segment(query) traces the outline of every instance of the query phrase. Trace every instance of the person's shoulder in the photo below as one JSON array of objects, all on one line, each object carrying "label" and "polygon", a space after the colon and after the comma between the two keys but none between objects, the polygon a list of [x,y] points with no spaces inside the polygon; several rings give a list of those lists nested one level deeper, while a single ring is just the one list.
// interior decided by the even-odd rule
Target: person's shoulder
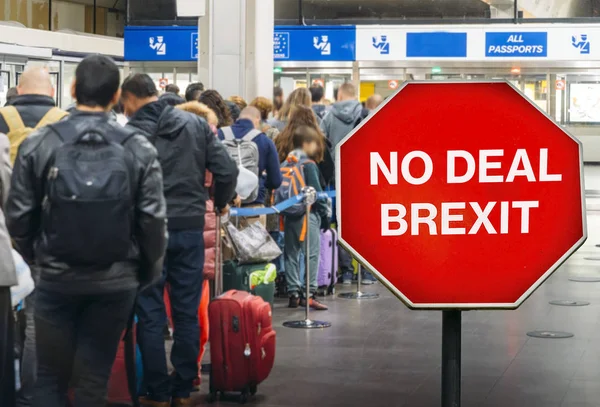
[{"label": "person's shoulder", "polygon": [[40,129],[35,130],[24,139],[19,146],[19,154],[26,156],[33,154],[38,147],[39,147],[53,136],[57,138],[56,142],[58,142],[58,133],[54,130],[52,125],[48,125]]},{"label": "person's shoulder", "polygon": [[122,143],[125,148],[129,149],[138,160],[145,164],[149,163],[157,157],[157,151],[153,144],[150,141],[145,133],[141,130],[129,125],[123,127],[117,123],[110,123],[116,133],[118,133],[123,141]]}]

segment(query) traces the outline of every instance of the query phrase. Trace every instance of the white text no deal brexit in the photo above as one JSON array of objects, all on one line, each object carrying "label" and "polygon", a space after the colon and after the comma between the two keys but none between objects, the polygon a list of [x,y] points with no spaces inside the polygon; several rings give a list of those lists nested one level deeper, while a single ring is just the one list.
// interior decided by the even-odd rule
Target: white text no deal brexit
[{"label": "white text no deal brexit", "polygon": [[[443,202],[439,207],[430,203],[412,203],[409,211],[405,205],[398,203],[381,203],[381,236],[400,236],[408,232],[410,223],[410,235],[419,235],[421,231],[420,225],[427,225],[425,229],[431,235],[472,235],[480,233],[497,234],[509,234],[509,217],[513,211],[519,212],[521,219],[519,233],[529,233],[529,221],[531,209],[539,208],[539,199],[529,201],[515,201],[489,202],[483,206],[476,202]],[[503,169],[501,161],[494,161],[494,157],[504,157],[504,149],[479,150],[477,159],[466,150],[448,150],[446,156],[447,184],[461,184],[471,181],[478,172],[478,183],[513,183],[519,176],[530,182],[562,182],[562,174],[550,174],[548,170],[548,149],[543,148],[536,152],[539,157],[539,168],[533,169],[527,149],[518,149],[505,176],[496,174]],[[391,152],[389,158],[389,166],[378,152],[370,152],[370,185],[380,185],[380,172],[387,185],[398,185],[400,176],[407,183],[413,185],[423,185],[431,179],[434,171],[434,162],[425,151],[411,151],[403,157],[400,163],[398,152]],[[477,220],[468,228],[452,226],[452,223],[464,221],[463,212],[468,207],[477,216]],[[424,166],[423,174],[415,177],[410,170],[412,160],[420,160]],[[488,217],[495,210],[500,210],[500,225],[493,225]],[[462,160],[466,165],[465,174],[456,174],[457,160]],[[435,221],[439,214],[441,226],[439,231]],[[496,173],[490,174],[490,169]]]}]

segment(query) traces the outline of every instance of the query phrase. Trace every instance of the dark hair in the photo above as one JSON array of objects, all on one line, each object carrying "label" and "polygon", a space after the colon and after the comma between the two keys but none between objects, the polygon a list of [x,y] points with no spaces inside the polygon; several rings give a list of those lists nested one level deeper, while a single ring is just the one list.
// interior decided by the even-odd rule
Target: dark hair
[{"label": "dark hair", "polygon": [[319,150],[316,154],[316,157],[311,158],[320,163],[323,159],[325,150],[326,150],[325,137],[320,128],[316,117],[313,111],[310,107],[300,105],[293,109],[285,127],[281,133],[274,140],[280,162],[284,162],[289,153],[295,148],[293,139],[297,131],[302,127],[309,127],[321,137],[318,138],[319,146]]},{"label": "dark hair", "polygon": [[241,113],[241,109],[240,108],[236,103],[232,101],[228,100],[224,101],[228,108],[230,112],[231,117],[234,122],[237,121]]},{"label": "dark hair", "polygon": [[199,101],[200,96],[202,92],[203,92],[205,88],[203,83],[199,82],[195,82],[188,85],[185,92],[185,97],[186,101]]},{"label": "dark hair", "polygon": [[203,103],[209,107],[217,116],[219,120],[218,128],[229,126],[233,124],[230,110],[221,96],[216,90],[205,90],[200,96],[199,101]]},{"label": "dark hair", "polygon": [[12,87],[8,89],[6,96],[6,105],[9,105],[13,99],[17,96],[18,96],[18,92],[16,87]]},{"label": "dark hair", "polygon": [[302,148],[305,143],[315,142],[319,146],[323,137],[323,136],[317,132],[314,128],[306,125],[302,125],[295,130],[292,137],[292,142],[294,149],[298,149]]},{"label": "dark hair", "polygon": [[119,88],[120,78],[119,70],[117,66],[111,58],[103,55],[94,55],[84,58],[78,65],[75,72],[75,95],[78,104],[93,107],[108,107]]},{"label": "dark hair", "polygon": [[312,103],[317,103],[321,102],[324,96],[324,91],[323,87],[317,85],[315,86],[311,86],[309,90],[310,90],[312,101]]},{"label": "dark hair", "polygon": [[338,97],[339,89],[339,87],[335,87],[337,88],[334,88],[333,94],[334,102],[337,101]]},{"label": "dark hair", "polygon": [[275,98],[279,97],[283,97],[283,89],[279,86],[275,86],[273,89],[273,97]]},{"label": "dark hair", "polygon": [[147,98],[158,95],[158,91],[154,82],[150,76],[142,73],[134,74],[127,77],[123,83],[121,87],[123,96],[130,94],[139,99]]},{"label": "dark hair", "polygon": [[165,92],[168,93],[172,93],[178,95],[179,95],[180,91],[180,89],[177,85],[173,84],[168,84],[165,88]]},{"label": "dark hair", "polygon": [[164,102],[171,106],[176,106],[182,104],[186,102],[185,99],[177,94],[173,93],[165,93],[159,97],[159,100]]}]

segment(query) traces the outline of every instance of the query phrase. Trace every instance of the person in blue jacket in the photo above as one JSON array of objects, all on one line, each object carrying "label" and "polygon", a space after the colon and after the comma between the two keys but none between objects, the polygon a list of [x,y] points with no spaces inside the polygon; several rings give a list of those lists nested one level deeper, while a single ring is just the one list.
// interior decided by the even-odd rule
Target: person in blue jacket
[{"label": "person in blue jacket", "polygon": [[[281,185],[282,179],[278,154],[274,143],[263,132],[252,140],[257,145],[259,152],[259,167],[260,183],[258,196],[255,202],[249,205],[258,206],[265,205],[265,199],[267,190],[276,189]],[[261,129],[261,115],[259,110],[254,107],[250,106],[242,110],[238,120],[230,127],[236,139],[241,139],[250,131],[256,129]],[[219,130],[219,139],[224,140],[223,130]]]}]

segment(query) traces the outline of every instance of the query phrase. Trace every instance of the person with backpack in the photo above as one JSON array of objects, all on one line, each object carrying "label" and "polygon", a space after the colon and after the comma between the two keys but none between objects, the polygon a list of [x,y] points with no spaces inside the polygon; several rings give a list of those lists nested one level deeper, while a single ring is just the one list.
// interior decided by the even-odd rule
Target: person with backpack
[{"label": "person with backpack", "polygon": [[68,113],[56,107],[54,99],[55,92],[48,69],[39,67],[30,67],[20,75],[17,87],[18,96],[11,99],[10,104],[0,109],[0,133],[6,134],[9,138],[11,147],[10,152],[11,162],[14,162],[19,147],[23,140],[29,136],[33,131],[46,125],[60,120],[65,117]]},{"label": "person with backpack", "polygon": [[[137,305],[138,329],[137,335],[143,360],[144,374],[144,387],[140,401],[143,406],[162,407],[177,407],[190,405],[190,397],[198,372],[197,358],[200,350],[200,330],[197,311],[200,305],[205,251],[204,234],[206,203],[210,196],[205,185],[205,175],[207,170],[212,173],[214,181],[214,204],[217,212],[222,215],[228,213],[229,203],[234,197],[238,172],[237,167],[223,146],[217,139],[205,120],[196,115],[170,106],[158,99],[158,91],[152,78],[146,74],[135,74],[128,77],[122,85],[122,102],[130,120],[127,127],[142,131],[155,146],[163,170],[169,234],[168,245],[162,275],[158,282],[139,294]],[[166,283],[169,283],[174,342],[170,357],[176,373],[171,377],[167,365],[164,336],[166,314],[163,294]]]},{"label": "person with backpack", "polygon": [[7,225],[17,249],[27,262],[37,264],[41,271],[35,295],[35,314],[38,372],[33,401],[33,407],[65,407],[69,385],[74,392],[74,407],[105,407],[109,376],[121,337],[131,318],[138,290],[153,283],[159,275],[166,246],[166,206],[163,192],[162,173],[155,148],[138,132],[125,129],[109,117],[110,108],[119,101],[119,69],[110,57],[95,55],[84,58],[76,69],[71,93],[77,104],[69,118],[36,131],[23,141],[15,161],[11,189],[6,207]]},{"label": "person with backpack", "polygon": [[[296,308],[300,306],[305,306],[307,300],[311,309],[327,311],[328,307],[317,300],[315,295],[318,288],[317,275],[319,265],[320,243],[320,230],[325,230],[329,228],[329,220],[327,204],[325,200],[317,200],[312,206],[309,214],[305,213],[304,203],[300,203],[283,212],[284,220],[284,257],[287,287],[289,298],[289,308]],[[280,188],[275,192],[278,203],[297,195],[304,186],[312,187],[318,192],[322,192],[319,170],[316,163],[323,159],[323,136],[316,130],[308,126],[301,126],[294,131],[292,138],[292,149],[281,167],[284,180]],[[306,284],[300,280],[300,254],[305,251],[307,227],[310,229],[308,236],[310,277],[310,292],[305,292]]]},{"label": "person with backpack", "polygon": [[[321,124],[321,129],[330,143],[332,153],[334,152],[337,145],[357,126],[365,119],[368,113],[363,110],[362,104],[358,101],[356,89],[354,85],[350,83],[345,83],[339,87],[337,94],[337,102],[333,104],[331,109],[324,118]],[[351,285],[354,273],[351,255],[344,249],[340,247],[339,254],[339,263],[342,273],[342,283],[345,285]],[[366,285],[374,284],[377,280],[371,274],[363,269],[363,277],[362,282]],[[331,154],[333,161],[335,161],[335,154]]]},{"label": "person with backpack", "polygon": [[[227,149],[238,165],[254,173],[258,178],[258,183],[252,193],[242,201],[245,206],[264,207],[267,190],[276,189],[281,185],[282,179],[279,167],[279,161],[274,143],[261,130],[261,114],[257,108],[251,106],[245,108],[241,113],[239,119],[230,127],[224,127],[219,130],[219,139],[222,140]],[[265,216],[260,217],[261,223],[265,224]]]}]

